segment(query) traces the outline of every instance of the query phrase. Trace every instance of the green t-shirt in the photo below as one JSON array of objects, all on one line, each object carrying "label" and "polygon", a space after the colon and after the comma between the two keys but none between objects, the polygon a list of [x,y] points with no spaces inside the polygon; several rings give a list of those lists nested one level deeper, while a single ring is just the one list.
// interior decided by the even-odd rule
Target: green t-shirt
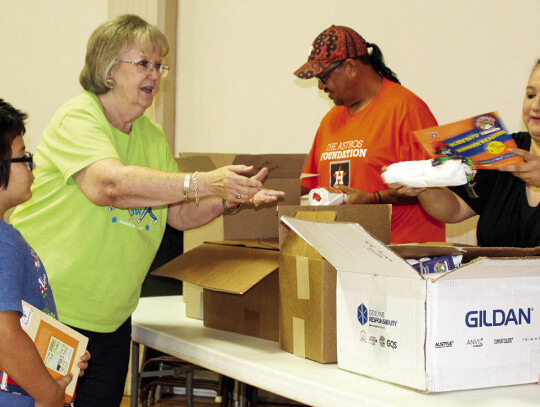
[{"label": "green t-shirt", "polygon": [[127,165],[143,166],[170,172],[178,172],[178,167],[172,155],[161,127],[143,115],[134,121],[129,136],[118,130],[107,120],[95,95],[86,91],[60,107],[45,130],[35,155],[36,168],[32,199],[17,207],[10,220],[40,256],[47,270],[56,301],[59,319],[69,325],[97,332],[113,332],[131,315],[137,305],[141,286],[160,244],[167,221],[167,207],[121,209],[96,205],[89,201],[74,182],[73,175],[95,162],[109,158],[117,158]]}]

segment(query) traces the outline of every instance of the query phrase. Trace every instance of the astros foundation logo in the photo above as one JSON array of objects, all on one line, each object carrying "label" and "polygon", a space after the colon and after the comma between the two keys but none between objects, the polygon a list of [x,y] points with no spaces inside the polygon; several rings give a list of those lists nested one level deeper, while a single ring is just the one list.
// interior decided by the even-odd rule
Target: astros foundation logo
[{"label": "astros foundation logo", "polygon": [[330,187],[336,185],[341,185],[350,186],[349,178],[350,180],[350,161],[342,161],[340,162],[334,162],[330,163]]}]

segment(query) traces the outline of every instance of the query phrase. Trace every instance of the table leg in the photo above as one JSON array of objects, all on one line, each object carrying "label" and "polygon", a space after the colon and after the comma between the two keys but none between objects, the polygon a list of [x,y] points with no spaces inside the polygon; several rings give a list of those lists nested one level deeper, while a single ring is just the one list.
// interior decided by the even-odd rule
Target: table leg
[{"label": "table leg", "polygon": [[193,370],[192,370],[191,369],[187,371],[186,376],[186,393],[187,403],[188,407],[194,407],[193,392],[193,375],[194,377]]},{"label": "table leg", "polygon": [[247,387],[246,384],[236,380],[234,380],[233,399],[233,406],[236,407],[245,407],[247,406],[247,402],[246,391]]},{"label": "table leg", "polygon": [[130,395],[131,400],[130,407],[137,407],[138,403],[138,395],[139,373],[139,348],[140,346],[138,342],[132,341],[132,358],[131,362],[132,366],[131,389],[131,397]]},{"label": "table leg", "polygon": [[239,399],[239,406],[242,407],[246,407],[247,405],[247,393],[246,395],[247,386],[245,383],[241,382],[240,384]]}]

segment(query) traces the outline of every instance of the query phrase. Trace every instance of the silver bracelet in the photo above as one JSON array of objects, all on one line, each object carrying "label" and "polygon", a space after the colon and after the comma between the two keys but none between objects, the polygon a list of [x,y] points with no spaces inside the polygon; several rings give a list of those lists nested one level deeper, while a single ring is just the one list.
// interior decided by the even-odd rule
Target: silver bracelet
[{"label": "silver bracelet", "polygon": [[188,200],[189,198],[189,191],[191,178],[191,174],[186,174],[185,178],[184,179],[184,200]]},{"label": "silver bracelet", "polygon": [[242,204],[240,204],[235,207],[231,208],[227,207],[225,198],[222,198],[222,206],[225,214],[233,215],[237,213],[241,210],[242,206]]},{"label": "silver bracelet", "polygon": [[197,177],[198,171],[195,171],[192,175],[194,187],[194,192],[196,204],[197,206],[199,205],[198,186],[197,181]]}]

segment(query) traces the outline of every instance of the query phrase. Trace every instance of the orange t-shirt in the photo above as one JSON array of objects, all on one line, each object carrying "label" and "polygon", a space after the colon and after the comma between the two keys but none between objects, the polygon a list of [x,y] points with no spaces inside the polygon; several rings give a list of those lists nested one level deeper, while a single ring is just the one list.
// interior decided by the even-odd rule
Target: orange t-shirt
[{"label": "orange t-shirt", "polygon": [[[399,161],[420,160],[429,158],[413,134],[413,130],[436,126],[437,122],[428,107],[419,97],[399,84],[384,79],[381,88],[370,104],[352,116],[346,106],[334,106],[322,120],[316,135],[303,172],[310,174],[318,174],[317,177],[303,178],[302,183],[308,190],[319,186],[326,187],[341,184],[372,193],[386,188],[381,176],[382,167]],[[445,241],[445,225],[429,216],[418,203],[413,205],[393,205],[391,227],[391,243],[404,243],[434,241]]]}]

